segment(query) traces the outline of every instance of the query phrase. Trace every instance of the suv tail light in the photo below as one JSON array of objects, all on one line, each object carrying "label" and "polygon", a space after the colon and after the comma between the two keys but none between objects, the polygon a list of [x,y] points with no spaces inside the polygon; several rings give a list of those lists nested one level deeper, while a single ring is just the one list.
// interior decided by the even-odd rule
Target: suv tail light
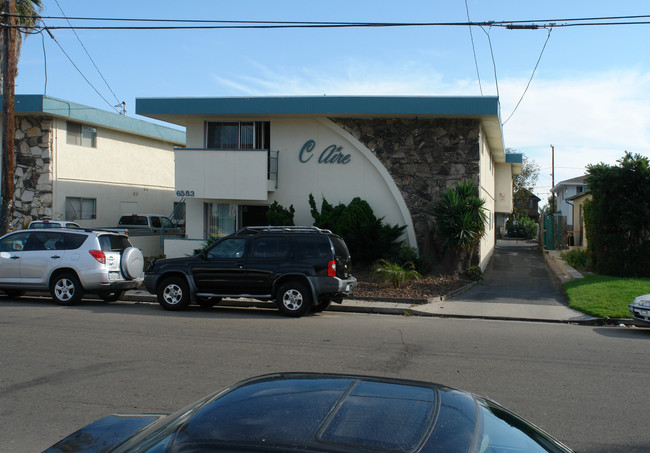
[{"label": "suv tail light", "polygon": [[328,262],[328,277],[336,277],[336,261],[333,260]]},{"label": "suv tail light", "polygon": [[90,250],[89,252],[98,262],[102,264],[106,264],[106,256],[104,252],[100,250]]}]

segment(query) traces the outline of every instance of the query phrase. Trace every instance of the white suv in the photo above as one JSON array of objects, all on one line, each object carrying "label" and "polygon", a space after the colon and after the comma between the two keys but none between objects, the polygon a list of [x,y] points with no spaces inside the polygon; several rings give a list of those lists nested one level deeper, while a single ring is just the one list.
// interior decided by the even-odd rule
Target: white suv
[{"label": "white suv", "polygon": [[49,291],[54,301],[62,305],[71,305],[77,303],[85,292],[95,293],[107,301],[118,300],[124,290],[138,287],[142,283],[144,261],[143,256],[139,249],[132,247],[127,236],[105,231],[58,229],[28,229],[10,233],[0,238],[0,289],[10,297],[19,297],[26,291]]}]

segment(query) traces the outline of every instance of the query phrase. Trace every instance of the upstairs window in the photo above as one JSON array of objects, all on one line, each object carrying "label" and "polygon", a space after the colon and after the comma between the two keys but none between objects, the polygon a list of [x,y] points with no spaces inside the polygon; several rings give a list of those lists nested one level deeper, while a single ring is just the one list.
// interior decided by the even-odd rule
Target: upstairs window
[{"label": "upstairs window", "polygon": [[96,146],[97,129],[95,128],[72,122],[67,122],[67,135],[66,142],[69,144],[95,148]]},{"label": "upstairs window", "polygon": [[270,149],[270,123],[263,121],[249,122],[208,122],[206,125],[206,147],[212,149],[228,149],[232,150],[245,149]]}]

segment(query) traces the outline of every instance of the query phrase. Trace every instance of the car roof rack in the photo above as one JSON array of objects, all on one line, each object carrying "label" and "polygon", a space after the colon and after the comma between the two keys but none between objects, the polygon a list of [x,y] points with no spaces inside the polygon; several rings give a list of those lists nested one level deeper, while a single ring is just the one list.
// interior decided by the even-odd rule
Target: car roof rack
[{"label": "car roof rack", "polygon": [[237,234],[249,232],[251,233],[266,232],[317,232],[327,234],[332,234],[331,230],[327,229],[323,229],[313,226],[248,226],[241,229],[237,232]]}]

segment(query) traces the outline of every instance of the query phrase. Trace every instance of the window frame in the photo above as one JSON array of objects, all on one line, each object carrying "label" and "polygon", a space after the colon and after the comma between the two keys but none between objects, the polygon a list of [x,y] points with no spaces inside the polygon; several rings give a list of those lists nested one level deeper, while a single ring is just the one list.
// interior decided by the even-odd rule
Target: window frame
[{"label": "window frame", "polygon": [[66,121],[66,144],[91,148],[97,148],[97,128],[85,125],[84,124],[71,121]]}]

